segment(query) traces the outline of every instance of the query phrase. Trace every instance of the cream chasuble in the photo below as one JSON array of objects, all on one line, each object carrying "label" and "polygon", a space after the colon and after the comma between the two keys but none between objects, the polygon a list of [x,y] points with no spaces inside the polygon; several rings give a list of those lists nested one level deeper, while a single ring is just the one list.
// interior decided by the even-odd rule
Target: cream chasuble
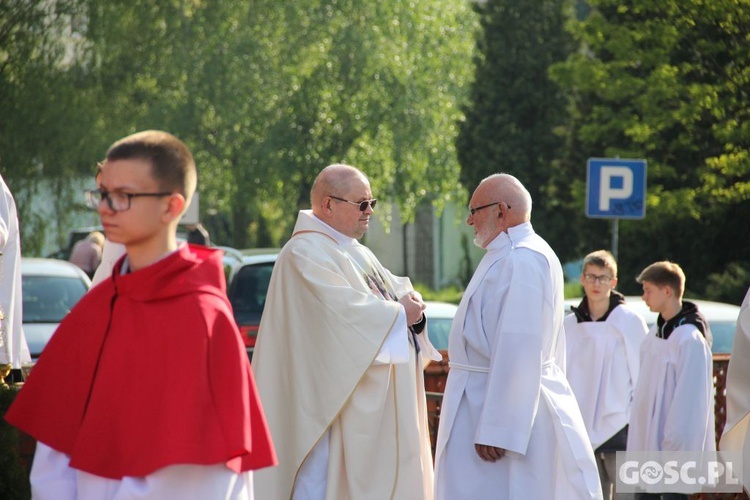
[{"label": "cream chasuble", "polygon": [[[408,279],[395,277],[383,267],[366,247],[338,233],[307,211],[301,211],[292,238],[283,248],[274,267],[252,364],[258,388],[271,431],[279,462],[278,466],[256,472],[255,487],[257,499],[291,499],[300,469],[322,439],[328,439],[327,454],[326,498],[331,500],[398,499],[408,500],[431,499],[433,475],[422,369],[429,358],[440,359],[439,353],[430,345],[425,332],[416,336],[421,354],[411,347],[402,362],[383,362],[383,347],[404,308],[392,299],[402,296],[412,289]],[[404,323],[402,332],[393,332],[409,339]]]},{"label": "cream chasuble", "polygon": [[32,361],[22,327],[22,295],[21,256],[19,226],[15,202],[9,189],[0,174],[0,318],[0,364],[11,364],[13,369],[20,369],[22,363]]}]

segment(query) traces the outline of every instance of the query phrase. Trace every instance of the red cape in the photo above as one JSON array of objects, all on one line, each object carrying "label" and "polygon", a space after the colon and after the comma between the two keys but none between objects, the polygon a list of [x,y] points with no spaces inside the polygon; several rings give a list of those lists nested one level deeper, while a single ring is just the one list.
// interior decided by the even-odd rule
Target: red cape
[{"label": "red cape", "polygon": [[[247,356],[228,303],[220,251],[186,245],[178,251],[145,269],[123,275],[118,272],[85,295],[59,326],[7,414],[6,420],[49,446],[70,456],[70,466],[103,477],[118,479],[127,476],[144,476],[170,464],[225,464],[237,473],[277,464]],[[121,269],[122,258],[114,268]]]}]

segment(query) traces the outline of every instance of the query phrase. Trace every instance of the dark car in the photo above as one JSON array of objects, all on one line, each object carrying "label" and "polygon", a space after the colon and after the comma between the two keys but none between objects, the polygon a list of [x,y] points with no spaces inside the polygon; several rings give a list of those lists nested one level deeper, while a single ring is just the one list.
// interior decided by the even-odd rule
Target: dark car
[{"label": "dark car", "polygon": [[46,256],[49,258],[61,260],[68,260],[72,251],[72,250],[76,243],[86,238],[91,232],[96,231],[103,232],[103,228],[100,226],[91,226],[87,227],[83,227],[72,230],[68,233],[68,240],[65,246]]},{"label": "dark car", "polygon": [[277,257],[279,249],[250,249],[241,251],[242,257],[240,261],[234,264],[230,274],[228,290],[228,297],[233,309],[234,317],[247,348],[250,356],[254,347],[273,267]]}]

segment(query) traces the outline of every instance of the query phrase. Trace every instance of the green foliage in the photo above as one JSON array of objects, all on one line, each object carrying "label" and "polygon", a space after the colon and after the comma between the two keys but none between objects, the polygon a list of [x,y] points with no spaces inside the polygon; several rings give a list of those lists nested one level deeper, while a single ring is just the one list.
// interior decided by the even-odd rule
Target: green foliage
[{"label": "green foliage", "polygon": [[[194,151],[200,168],[201,211],[227,215],[234,241],[221,243],[242,247],[272,237],[277,244],[287,237],[297,209],[309,207],[309,190],[316,174],[330,162],[351,162],[369,174],[377,197],[397,203],[408,221],[418,203],[426,199],[438,204],[464,193],[456,181],[458,165],[453,144],[471,69],[473,16],[466,3],[447,4],[434,0],[415,3],[399,0],[371,3],[317,1],[307,2],[154,2],[139,0],[130,2],[89,2],[91,21],[88,34],[100,98],[113,110],[101,119],[104,131],[120,130],[112,139],[126,132],[149,127],[168,129],[186,140]],[[264,226],[256,222],[262,217],[270,223]]]},{"label": "green foliage", "polygon": [[556,248],[560,246],[554,243],[566,237],[565,222],[556,215],[558,205],[566,195],[564,190],[554,191],[555,163],[563,144],[562,138],[555,134],[555,130],[564,125],[566,120],[566,101],[557,83],[551,80],[547,73],[550,65],[564,60],[574,50],[573,39],[565,29],[569,3],[565,0],[535,0],[521,1],[499,0],[476,4],[483,29],[477,40],[476,76],[471,92],[471,100],[466,110],[466,120],[461,123],[457,144],[461,166],[461,179],[469,189],[474,189],[483,178],[493,173],[504,172],[518,177],[530,191],[534,204],[533,218],[536,230],[550,240]]},{"label": "green foliage", "polygon": [[[646,220],[620,223],[620,246],[621,289],[632,294],[637,284],[626,276],[635,276],[639,270],[654,261],[666,259],[678,262],[685,270],[692,289],[705,296],[710,274],[725,272],[726,263],[750,264],[747,243],[750,239],[750,191],[749,187],[750,110],[747,91],[750,86],[750,54],[746,51],[750,29],[750,2],[743,0],[735,2],[706,2],[698,0],[652,2],[644,0],[591,0],[589,16],[568,26],[582,47],[565,62],[551,66],[550,75],[565,89],[570,101],[570,121],[564,132],[568,144],[560,163],[561,171],[573,188],[574,198],[561,210],[568,222],[566,229],[576,241],[589,243],[591,248],[604,245],[606,225],[584,219],[585,160],[589,157],[647,158],[648,164],[648,188]],[[732,243],[718,245],[730,234]]]},{"label": "green foliage", "polygon": [[746,295],[750,281],[750,265],[739,263],[729,263],[723,272],[713,273],[708,276],[708,283],[706,287],[706,295],[713,300],[740,305]]},{"label": "green foliage", "polygon": [[[369,174],[378,198],[400,205],[402,216],[410,221],[418,204],[426,199],[437,205],[466,194],[456,180],[459,170],[454,142],[471,76],[475,17],[467,2],[393,0],[367,3],[323,0],[278,2],[267,0],[251,2],[184,0],[148,1],[53,0],[48,2],[0,0],[0,161],[0,167],[9,185],[33,187],[43,177],[61,183],[90,172],[112,142],[139,129],[166,129],[185,140],[194,151],[199,168],[202,216],[218,243],[241,247],[280,242],[288,236],[298,208],[307,208],[309,190],[315,175],[330,162],[351,162]],[[41,230],[21,205],[22,240],[37,243],[26,236]],[[69,199],[58,203],[61,218],[73,207]],[[59,197],[69,197],[62,186]]]},{"label": "green foliage", "polygon": [[[104,146],[95,132],[96,110],[92,108],[88,88],[90,84],[82,67],[76,62],[86,47],[81,35],[81,17],[84,0],[54,0],[42,2],[23,0],[0,0],[0,118],[0,168],[7,183],[17,196],[25,187],[30,196],[42,180],[53,180],[64,188],[74,176],[90,173]],[[34,254],[43,245],[45,224],[31,211],[32,204],[17,198],[24,253]]]}]

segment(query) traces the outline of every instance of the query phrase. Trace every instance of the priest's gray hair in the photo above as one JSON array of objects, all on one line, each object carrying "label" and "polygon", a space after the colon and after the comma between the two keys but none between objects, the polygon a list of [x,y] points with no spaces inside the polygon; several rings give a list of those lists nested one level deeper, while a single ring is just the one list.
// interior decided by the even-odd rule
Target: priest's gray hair
[{"label": "priest's gray hair", "polygon": [[532,208],[532,200],[529,192],[517,178],[512,175],[504,173],[499,173],[488,176],[480,182],[480,185],[486,182],[490,182],[499,200],[507,204],[511,209],[521,216],[522,220],[529,222]]}]

